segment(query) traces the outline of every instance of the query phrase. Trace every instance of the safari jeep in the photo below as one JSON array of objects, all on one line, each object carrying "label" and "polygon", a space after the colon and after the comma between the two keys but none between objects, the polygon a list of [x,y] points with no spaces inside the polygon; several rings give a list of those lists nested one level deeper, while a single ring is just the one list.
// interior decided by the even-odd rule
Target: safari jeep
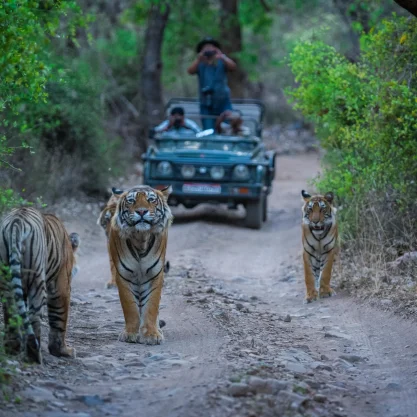
[{"label": "safari jeep", "polygon": [[[275,151],[266,151],[261,139],[264,107],[261,102],[253,100],[232,100],[233,110],[241,110],[244,125],[250,128],[251,134],[245,137],[214,134],[213,128],[196,134],[192,133],[180,134],[174,131],[169,131],[153,136],[153,142],[143,156],[144,164],[144,183],[158,189],[172,184],[173,191],[169,200],[169,205],[176,206],[181,204],[187,208],[192,208],[201,203],[226,203],[229,209],[236,209],[240,203],[246,208],[245,225],[250,228],[259,229],[267,218],[268,195],[270,194],[275,172]],[[171,99],[165,108],[168,116],[173,107],[184,107],[186,117],[201,124],[198,99]]]}]

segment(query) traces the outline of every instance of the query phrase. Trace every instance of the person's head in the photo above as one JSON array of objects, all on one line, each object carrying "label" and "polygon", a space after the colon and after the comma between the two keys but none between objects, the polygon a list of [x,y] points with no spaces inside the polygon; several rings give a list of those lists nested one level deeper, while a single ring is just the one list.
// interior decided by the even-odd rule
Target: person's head
[{"label": "person's head", "polygon": [[197,44],[196,51],[198,54],[203,52],[204,57],[209,61],[213,59],[217,52],[221,47],[220,43],[214,39],[210,37],[206,37]]},{"label": "person's head", "polygon": [[184,123],[185,115],[184,108],[182,107],[174,107],[171,111],[170,115],[173,122],[174,127],[178,128]]},{"label": "person's head", "polygon": [[232,128],[233,132],[238,133],[243,123],[242,114],[239,110],[229,110],[226,112],[226,116],[225,118],[228,122],[229,120],[230,125]]}]

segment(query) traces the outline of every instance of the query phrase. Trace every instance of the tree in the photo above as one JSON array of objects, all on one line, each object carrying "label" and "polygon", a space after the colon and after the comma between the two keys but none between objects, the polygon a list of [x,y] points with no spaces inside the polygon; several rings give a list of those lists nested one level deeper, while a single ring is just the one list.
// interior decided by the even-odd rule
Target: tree
[{"label": "tree", "polygon": [[142,133],[146,135],[150,126],[158,124],[163,116],[164,110],[163,94],[161,81],[162,67],[162,62],[161,51],[164,37],[164,33],[170,12],[170,7],[167,3],[151,4],[148,14],[148,18],[146,31],[142,65],[140,76],[140,88],[142,95],[142,104],[143,120]]},{"label": "tree", "polygon": [[233,97],[244,97],[246,88],[247,74],[239,64],[239,60],[235,55],[242,52],[242,32],[238,14],[238,0],[220,0],[220,16],[221,38],[223,52],[233,57],[237,64],[236,70],[228,74],[229,86]]},{"label": "tree", "polygon": [[339,12],[348,29],[352,45],[352,47],[347,54],[348,59],[351,61],[356,62],[360,55],[360,32],[365,30],[366,34],[370,29],[370,21],[369,11],[366,3],[360,2],[355,3],[350,0],[332,0],[335,7]]}]

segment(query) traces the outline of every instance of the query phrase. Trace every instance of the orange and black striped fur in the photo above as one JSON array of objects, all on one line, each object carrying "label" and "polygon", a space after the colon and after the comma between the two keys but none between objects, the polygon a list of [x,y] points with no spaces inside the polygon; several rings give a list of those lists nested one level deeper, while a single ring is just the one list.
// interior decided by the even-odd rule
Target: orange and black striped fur
[{"label": "orange and black striped fur", "polygon": [[[111,220],[116,210],[118,200],[124,191],[120,189],[112,187],[112,194],[103,210],[101,212],[97,221],[97,224],[101,226],[104,230],[106,235],[109,255],[110,268],[111,274],[111,279],[106,284],[106,288],[116,288],[115,273],[116,273],[113,262],[110,255],[109,248],[109,238],[110,232]],[[170,266],[169,261],[166,261],[164,269],[164,273],[168,273]]]},{"label": "orange and black striped fur", "polygon": [[160,301],[164,277],[164,268],[169,226],[172,221],[172,214],[167,202],[171,190],[171,186],[160,191],[144,185],[129,189],[121,195],[117,204],[116,211],[111,221],[109,244],[110,255],[115,267],[116,275],[116,282],[125,320],[125,330],[119,335],[119,340],[127,342],[151,344],[161,344],[163,336],[158,319]]},{"label": "orange and black striped fur", "polygon": [[304,204],[302,209],[303,215],[302,230],[303,256],[305,276],[306,292],[306,301],[309,302],[316,300],[318,296],[323,297],[332,295],[332,290],[330,284],[332,269],[338,242],[338,231],[336,219],[336,208],[332,205],[334,197],[332,192],[323,195],[316,195],[312,196],[302,189],[302,196],[304,200]]},{"label": "orange and black striped fur", "polygon": [[111,220],[116,210],[117,204],[123,192],[122,190],[112,187],[112,194],[105,207],[101,212],[97,222],[104,230],[106,235],[107,240],[107,244],[109,255],[110,269],[111,273],[111,277],[110,281],[106,283],[106,288],[116,288],[116,280],[115,282],[116,273],[112,259],[110,255],[109,246],[109,238],[110,234]]},{"label": "orange and black striped fur", "polygon": [[[5,278],[2,286],[3,306],[6,327],[5,342],[6,350],[12,354],[17,354],[25,349],[26,359],[41,363],[42,359],[40,349],[41,317],[43,306],[47,303],[50,329],[49,334],[49,352],[56,356],[75,357],[75,350],[67,346],[65,341],[70,303],[71,280],[75,269],[75,253],[80,243],[78,234],[74,233],[69,236],[60,220],[55,216],[48,214],[42,214],[34,208],[22,208],[14,210],[4,218],[0,226],[0,262],[10,270],[10,278]],[[15,313],[21,317],[21,324],[16,325],[16,320],[10,320]]]}]

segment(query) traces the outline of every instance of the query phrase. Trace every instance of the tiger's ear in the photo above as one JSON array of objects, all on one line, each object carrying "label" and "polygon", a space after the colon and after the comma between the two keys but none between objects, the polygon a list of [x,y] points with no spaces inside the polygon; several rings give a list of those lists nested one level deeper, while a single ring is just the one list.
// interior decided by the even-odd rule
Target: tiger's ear
[{"label": "tiger's ear", "polygon": [[112,186],[112,191],[113,195],[119,195],[123,194],[124,191],[120,189],[113,187]]},{"label": "tiger's ear", "polygon": [[303,191],[302,189],[301,194],[304,200],[304,201],[308,202],[311,197],[311,195],[304,190]]},{"label": "tiger's ear", "polygon": [[169,195],[172,193],[172,186],[170,185],[165,188],[161,189],[160,192],[162,193],[165,200],[167,203]]},{"label": "tiger's ear", "polygon": [[330,192],[326,193],[324,197],[328,203],[332,204],[334,197],[334,196],[333,192]]}]

